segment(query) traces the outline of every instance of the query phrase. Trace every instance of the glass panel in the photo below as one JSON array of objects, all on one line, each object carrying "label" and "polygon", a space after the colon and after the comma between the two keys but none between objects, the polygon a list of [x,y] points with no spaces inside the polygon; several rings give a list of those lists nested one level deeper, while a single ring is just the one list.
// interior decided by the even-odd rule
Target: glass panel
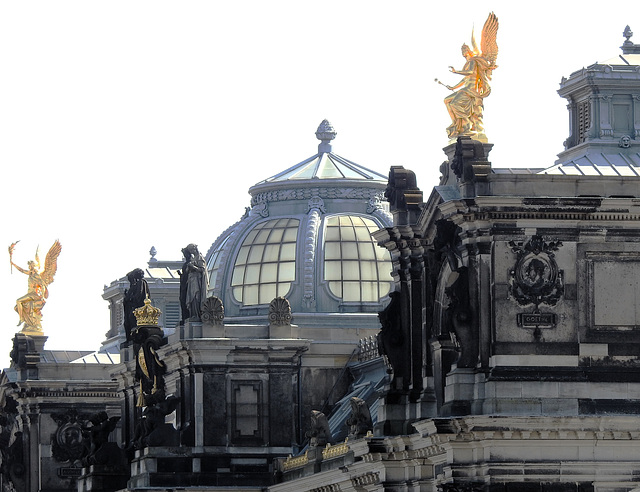
[{"label": "glass panel", "polygon": [[342,297],[344,301],[349,302],[357,302],[361,300],[360,295],[360,282],[343,282],[343,293]]},{"label": "glass panel", "polygon": [[362,294],[362,301],[378,301],[378,290],[377,286],[378,286],[377,282],[362,282],[360,286]]},{"label": "glass panel", "polygon": [[244,281],[245,284],[254,284],[259,282],[259,278],[260,270],[261,265],[256,264],[254,265],[248,265],[246,268],[246,273]]},{"label": "glass panel", "polygon": [[376,258],[374,248],[376,247],[370,242],[368,243],[358,243],[357,248],[360,260],[375,260]]},{"label": "glass panel", "polygon": [[354,233],[354,228],[350,227],[341,227],[340,230],[341,239],[344,243],[344,241],[348,241],[355,242],[356,240],[355,231]]},{"label": "glass panel", "polygon": [[339,241],[340,239],[339,228],[335,227],[327,227],[324,237],[325,241]]},{"label": "glass panel", "polygon": [[352,221],[350,217],[351,216],[341,215],[339,217],[339,225],[342,226],[352,226]]},{"label": "glass panel", "polygon": [[241,285],[243,282],[243,280],[245,268],[244,266],[236,266],[233,271],[231,285],[234,286]]},{"label": "glass panel", "polygon": [[269,263],[267,264],[263,264],[260,279],[260,283],[270,282],[274,282],[274,283],[278,280],[277,275],[277,263]]},{"label": "glass panel", "polygon": [[355,229],[357,241],[365,241],[369,243],[372,241],[371,235],[368,228],[366,227],[356,227]]},{"label": "glass panel", "polygon": [[298,228],[296,227],[294,228],[287,228],[284,232],[283,238],[283,242],[295,242],[297,238],[297,232]]},{"label": "glass panel", "polygon": [[380,260],[391,262],[391,257],[390,253],[386,248],[380,247],[375,247],[374,250],[376,253],[377,258]]},{"label": "glass panel", "polygon": [[241,302],[243,302],[242,291],[243,293],[243,288],[241,287],[234,287],[233,290],[233,295],[236,301]]},{"label": "glass panel", "polygon": [[357,244],[356,243],[352,243],[342,242],[342,259],[359,259]]},{"label": "glass panel", "polygon": [[343,280],[359,280],[360,276],[359,267],[359,261],[343,261],[342,275]]},{"label": "glass panel", "polygon": [[342,297],[342,283],[340,282],[329,282],[329,287],[331,291],[334,295],[338,297]]},{"label": "glass panel", "polygon": [[[341,280],[341,261],[325,261],[325,280],[329,281],[332,280]],[[335,293],[335,291],[334,294],[339,295]]]},{"label": "glass panel", "polygon": [[278,243],[282,241],[283,233],[284,233],[284,229],[280,228],[276,229],[273,229],[269,237],[269,243]]},{"label": "glass panel", "polygon": [[236,265],[246,263],[247,258],[249,250],[249,246],[242,246],[239,251],[239,253],[236,261]]},{"label": "glass panel", "polygon": [[271,284],[261,284],[259,291],[259,304],[267,304],[271,302],[276,296],[277,298],[276,291],[276,284],[275,283]]},{"label": "glass panel", "polygon": [[244,286],[244,292],[243,303],[246,305],[253,305],[258,304],[258,285],[253,285],[251,286]]},{"label": "glass panel", "polygon": [[259,231],[257,226],[252,230],[250,231],[243,242],[243,245],[249,245],[253,243]]},{"label": "glass panel", "polygon": [[325,244],[324,250],[326,259],[340,259],[341,256],[340,243],[336,242],[330,242]]},{"label": "glass panel", "polygon": [[326,218],[325,222],[327,225],[327,227],[331,227],[339,225],[338,216],[333,216]]},{"label": "glass panel", "polygon": [[285,297],[287,296],[289,292],[291,287],[291,283],[287,282],[283,283],[281,283],[277,284],[277,296]]},{"label": "glass panel", "polygon": [[262,244],[266,243],[270,233],[270,230],[261,230],[258,234],[254,242],[254,244],[259,243],[257,244]]},{"label": "glass panel", "polygon": [[264,245],[253,245],[251,248],[247,262],[248,263],[259,263],[262,261],[262,257],[264,249]]},{"label": "glass panel", "polygon": [[380,262],[378,264],[379,278],[381,281],[385,281],[391,278],[392,276],[392,267],[390,263],[386,263]]},{"label": "glass panel", "polygon": [[295,259],[295,255],[296,247],[295,243],[286,243],[288,244],[283,244],[280,253],[280,260],[282,261],[293,260]]},{"label": "glass panel", "polygon": [[380,285],[379,292],[380,297],[382,297],[390,293],[393,285],[393,283],[380,282],[379,287]]},{"label": "glass panel", "polygon": [[278,279],[280,282],[285,281],[291,281],[295,280],[295,262],[284,262],[279,264],[279,274]]},{"label": "glass panel", "polygon": [[262,260],[264,262],[270,262],[277,261],[279,256],[280,248],[280,244],[270,244],[265,246],[264,253]]},{"label": "glass panel", "polygon": [[364,280],[377,281],[378,279],[376,264],[375,262],[365,261],[361,261],[360,263],[361,279]]}]

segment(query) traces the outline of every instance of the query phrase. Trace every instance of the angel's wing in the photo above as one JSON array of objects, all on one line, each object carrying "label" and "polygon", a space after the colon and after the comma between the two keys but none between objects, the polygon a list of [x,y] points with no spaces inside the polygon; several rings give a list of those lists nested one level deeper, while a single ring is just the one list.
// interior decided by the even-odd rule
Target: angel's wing
[{"label": "angel's wing", "polygon": [[483,27],[482,31],[481,44],[482,56],[486,58],[490,65],[494,65],[497,59],[498,52],[497,35],[499,25],[497,16],[492,12],[488,17]]},{"label": "angel's wing", "polygon": [[46,256],[44,270],[40,276],[47,285],[53,282],[54,276],[57,270],[57,259],[61,251],[61,245],[57,239],[49,250]]}]

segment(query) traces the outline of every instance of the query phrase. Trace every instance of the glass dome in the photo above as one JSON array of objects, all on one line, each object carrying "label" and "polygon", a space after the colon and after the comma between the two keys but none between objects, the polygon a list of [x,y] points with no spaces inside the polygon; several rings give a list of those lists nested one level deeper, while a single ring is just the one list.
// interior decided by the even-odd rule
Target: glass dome
[{"label": "glass dome", "polygon": [[210,279],[210,294],[221,298],[225,307],[225,317],[258,315],[265,312],[273,298],[282,296],[288,298],[293,313],[351,313],[380,311],[393,285],[391,259],[388,251],[378,246],[370,234],[379,229],[392,225],[392,219],[383,197],[388,178],[333,153],[330,144],[336,133],[325,119],[315,134],[321,141],[317,154],[255,185],[249,190],[252,205],[243,218],[224,232],[214,243],[206,255]]}]

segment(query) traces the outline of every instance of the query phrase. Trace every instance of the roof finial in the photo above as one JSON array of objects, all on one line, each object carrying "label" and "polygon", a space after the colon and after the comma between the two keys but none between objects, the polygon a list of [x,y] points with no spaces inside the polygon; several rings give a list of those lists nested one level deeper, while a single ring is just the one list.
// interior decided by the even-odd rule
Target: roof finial
[{"label": "roof finial", "polygon": [[316,132],[316,136],[321,142],[318,147],[318,153],[328,153],[332,151],[332,147],[330,142],[336,137],[337,133],[334,129],[330,122],[325,118],[320,124]]},{"label": "roof finial", "polygon": [[623,32],[623,36],[626,38],[621,47],[623,54],[640,54],[640,44],[635,44],[629,39],[634,35],[628,24]]}]

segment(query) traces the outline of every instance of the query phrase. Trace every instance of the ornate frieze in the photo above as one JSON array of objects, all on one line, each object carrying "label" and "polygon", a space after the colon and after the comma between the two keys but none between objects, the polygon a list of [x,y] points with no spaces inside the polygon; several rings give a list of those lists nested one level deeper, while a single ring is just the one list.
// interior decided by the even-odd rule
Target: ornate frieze
[{"label": "ornate frieze", "polygon": [[269,202],[273,202],[293,200],[309,200],[315,197],[325,199],[346,199],[361,200],[367,202],[371,199],[381,194],[380,189],[360,187],[343,188],[333,187],[324,187],[320,188],[310,188],[280,189],[263,192],[252,196],[251,203],[253,208],[262,204],[266,205]]}]

